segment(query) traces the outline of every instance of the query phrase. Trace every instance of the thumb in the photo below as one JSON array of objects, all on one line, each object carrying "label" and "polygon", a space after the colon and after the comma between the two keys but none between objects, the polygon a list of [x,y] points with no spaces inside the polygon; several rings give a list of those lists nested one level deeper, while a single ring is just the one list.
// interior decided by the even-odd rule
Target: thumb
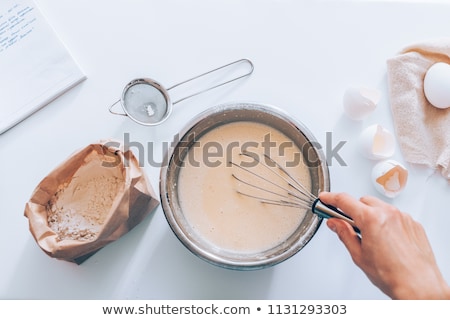
[{"label": "thumb", "polygon": [[332,231],[336,233],[347,249],[352,257],[353,261],[357,264],[360,259],[361,255],[361,240],[350,225],[346,222],[342,220],[334,218],[327,219],[327,225]]}]

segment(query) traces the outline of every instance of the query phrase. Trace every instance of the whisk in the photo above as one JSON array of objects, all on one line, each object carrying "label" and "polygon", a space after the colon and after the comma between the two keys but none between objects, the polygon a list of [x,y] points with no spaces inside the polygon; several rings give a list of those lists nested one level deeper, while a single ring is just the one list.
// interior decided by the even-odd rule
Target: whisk
[{"label": "whisk", "polygon": [[[233,172],[232,177],[241,183],[255,190],[260,190],[263,194],[267,194],[267,197],[263,196],[259,196],[241,191],[237,190],[238,193],[244,196],[256,199],[265,204],[299,208],[304,209],[311,209],[313,213],[322,218],[336,218],[344,220],[352,226],[356,233],[360,234],[360,230],[356,226],[353,220],[342,211],[335,207],[322,202],[318,197],[313,194],[301,183],[290,174],[284,167],[279,164],[268,155],[264,154],[262,156],[267,159],[266,163],[262,162],[256,153],[243,151],[239,155],[252,158],[258,164],[263,166],[277,177],[279,177],[284,185],[276,182],[268,176],[264,176],[251,170],[247,167],[241,165],[229,160],[229,163],[240,170],[248,173],[252,176],[257,178],[258,183],[252,183],[234,173]],[[271,191],[263,184],[275,186]],[[271,165],[267,165],[267,160]]]}]

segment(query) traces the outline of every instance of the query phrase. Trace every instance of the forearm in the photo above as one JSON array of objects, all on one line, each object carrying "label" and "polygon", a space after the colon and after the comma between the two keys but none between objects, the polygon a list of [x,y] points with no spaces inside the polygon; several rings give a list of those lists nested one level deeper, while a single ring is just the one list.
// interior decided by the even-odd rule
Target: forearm
[{"label": "forearm", "polygon": [[413,281],[406,284],[399,285],[392,289],[391,298],[401,300],[450,300],[450,288],[440,274],[438,270],[437,273],[439,274],[432,274],[425,276],[419,281]]}]

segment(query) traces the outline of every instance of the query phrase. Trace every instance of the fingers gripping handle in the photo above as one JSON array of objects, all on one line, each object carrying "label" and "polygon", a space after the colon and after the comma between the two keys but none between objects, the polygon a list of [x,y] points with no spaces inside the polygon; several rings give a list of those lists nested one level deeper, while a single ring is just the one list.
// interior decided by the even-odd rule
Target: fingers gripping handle
[{"label": "fingers gripping handle", "polygon": [[326,219],[331,218],[337,218],[345,221],[351,225],[356,233],[360,234],[360,231],[356,226],[353,220],[353,219],[337,208],[333,206],[324,203],[319,200],[321,199],[316,199],[313,204],[312,207],[312,211],[319,216]]}]

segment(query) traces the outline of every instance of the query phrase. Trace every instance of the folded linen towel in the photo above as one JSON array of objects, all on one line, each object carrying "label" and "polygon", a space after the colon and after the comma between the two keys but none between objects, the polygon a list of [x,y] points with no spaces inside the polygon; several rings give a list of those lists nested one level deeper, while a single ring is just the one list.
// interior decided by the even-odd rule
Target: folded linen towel
[{"label": "folded linen towel", "polygon": [[450,180],[450,108],[444,109],[437,109],[429,103],[424,94],[423,87],[423,80],[427,71],[434,63],[441,62],[450,63],[450,38],[446,39],[438,39],[415,44],[405,48],[396,56],[387,60],[387,69],[390,104],[397,136],[402,153],[406,161],[415,164],[425,165],[439,171],[445,178]]}]

